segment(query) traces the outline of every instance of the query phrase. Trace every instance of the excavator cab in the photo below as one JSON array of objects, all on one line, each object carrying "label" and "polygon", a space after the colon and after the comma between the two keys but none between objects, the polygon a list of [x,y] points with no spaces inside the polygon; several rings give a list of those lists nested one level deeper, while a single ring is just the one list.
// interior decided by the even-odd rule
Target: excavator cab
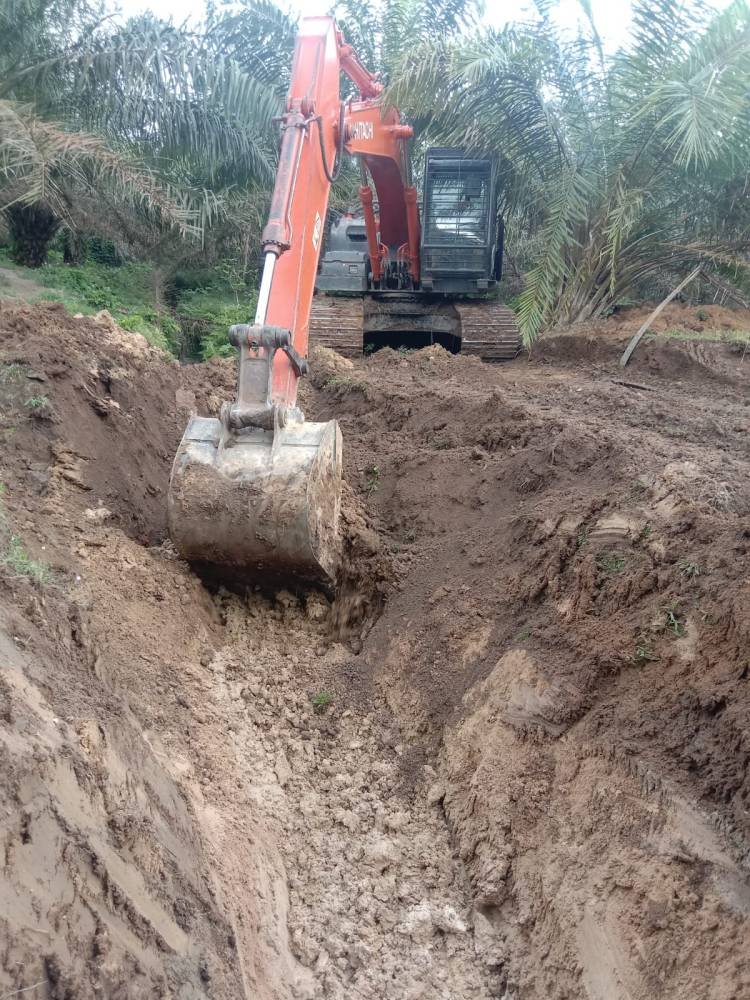
[{"label": "excavator cab", "polygon": [[421,253],[421,286],[426,291],[453,294],[485,293],[499,281],[502,259],[502,225],[496,225],[496,167],[493,159],[468,157],[461,149],[429,148],[425,160]]},{"label": "excavator cab", "polygon": [[[496,164],[492,159],[468,156],[462,149],[433,147],[426,152],[423,188],[420,287],[423,292],[447,296],[484,294],[494,288],[501,275],[503,244],[503,221],[497,222]],[[362,217],[346,214],[331,222],[315,285],[317,291],[344,294],[384,291],[394,284],[382,281],[379,289],[374,287],[370,268],[365,221]]]}]

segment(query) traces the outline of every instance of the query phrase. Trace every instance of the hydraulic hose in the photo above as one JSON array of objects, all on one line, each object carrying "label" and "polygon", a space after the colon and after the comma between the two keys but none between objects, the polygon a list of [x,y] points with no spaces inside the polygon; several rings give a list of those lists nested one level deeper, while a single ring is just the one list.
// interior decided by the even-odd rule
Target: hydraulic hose
[{"label": "hydraulic hose", "polygon": [[317,123],[322,164],[326,178],[330,184],[334,184],[340,173],[343,157],[345,139],[344,126],[345,107],[342,101],[340,107],[338,144],[334,160],[333,171],[329,170],[326,158],[324,142],[322,116],[318,115],[315,119]]}]

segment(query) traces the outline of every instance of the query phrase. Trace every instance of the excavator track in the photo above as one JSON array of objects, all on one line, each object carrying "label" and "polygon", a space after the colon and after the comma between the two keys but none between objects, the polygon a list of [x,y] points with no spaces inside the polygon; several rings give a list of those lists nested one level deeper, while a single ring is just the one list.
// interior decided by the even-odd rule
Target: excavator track
[{"label": "excavator track", "polygon": [[509,308],[494,302],[453,303],[461,319],[461,353],[479,357],[484,361],[514,360],[522,348],[521,336],[514,312]]},{"label": "excavator track", "polygon": [[[365,337],[365,326],[372,333],[374,319],[388,315],[396,317],[395,327],[404,328],[403,317],[407,315],[407,324],[413,324],[414,333],[424,333],[424,323],[418,322],[421,316],[429,320],[428,326],[436,330],[446,323],[448,316],[455,329],[455,344],[460,334],[460,353],[478,357],[489,362],[515,359],[521,349],[521,339],[515,315],[511,309],[494,302],[468,302],[436,305],[426,303],[420,309],[420,301],[404,295],[393,300],[388,307],[368,299],[367,306],[361,297],[315,295],[310,318],[309,335],[311,343],[328,347],[347,357],[354,358],[362,356]],[[409,335],[404,333],[403,346],[409,346]],[[455,322],[457,315],[461,325]]]},{"label": "excavator track", "polygon": [[313,300],[309,325],[309,339],[312,344],[329,347],[345,357],[354,358],[363,356],[364,303],[361,297],[351,297],[316,295]]}]

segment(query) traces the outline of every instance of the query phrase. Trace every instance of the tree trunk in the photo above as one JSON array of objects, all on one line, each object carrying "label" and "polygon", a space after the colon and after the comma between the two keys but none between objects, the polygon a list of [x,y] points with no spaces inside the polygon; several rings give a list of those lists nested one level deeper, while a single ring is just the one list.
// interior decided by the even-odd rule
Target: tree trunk
[{"label": "tree trunk", "polygon": [[6,209],[5,214],[12,241],[12,257],[15,262],[21,265],[34,268],[42,266],[47,260],[49,246],[60,226],[60,221],[45,204],[26,205],[17,203]]},{"label": "tree trunk", "polygon": [[85,237],[77,232],[66,229],[63,236],[63,257],[64,263],[71,265],[80,265],[86,262],[87,256],[87,245]]}]

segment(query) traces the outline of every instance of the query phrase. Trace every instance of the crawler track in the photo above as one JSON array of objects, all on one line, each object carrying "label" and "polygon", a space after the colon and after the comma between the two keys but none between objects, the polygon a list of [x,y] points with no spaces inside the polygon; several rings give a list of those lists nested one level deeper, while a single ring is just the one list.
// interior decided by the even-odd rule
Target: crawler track
[{"label": "crawler track", "polygon": [[[460,353],[481,357],[485,361],[511,360],[516,357],[522,346],[515,315],[511,309],[493,301],[455,303],[425,304],[423,314],[414,308],[419,304],[417,299],[406,312],[428,318],[433,311],[445,321],[447,315],[452,315],[457,338],[460,330]],[[311,314],[309,333],[311,342],[331,348],[346,357],[359,357],[363,352],[368,313],[366,301],[361,298],[319,295],[315,297]],[[424,318],[418,327],[415,319],[415,332],[424,333]],[[404,334],[404,346],[408,346],[408,334]]]},{"label": "crawler track", "polygon": [[495,302],[472,302],[470,303],[456,303],[455,308],[460,316],[462,336],[461,353],[480,357],[484,361],[512,360],[517,356],[522,347],[520,334],[515,315],[511,309]]},{"label": "crawler track", "polygon": [[309,327],[309,338],[312,343],[330,348],[347,357],[360,357],[363,352],[364,307],[362,298],[353,298],[316,295],[313,301]]}]

